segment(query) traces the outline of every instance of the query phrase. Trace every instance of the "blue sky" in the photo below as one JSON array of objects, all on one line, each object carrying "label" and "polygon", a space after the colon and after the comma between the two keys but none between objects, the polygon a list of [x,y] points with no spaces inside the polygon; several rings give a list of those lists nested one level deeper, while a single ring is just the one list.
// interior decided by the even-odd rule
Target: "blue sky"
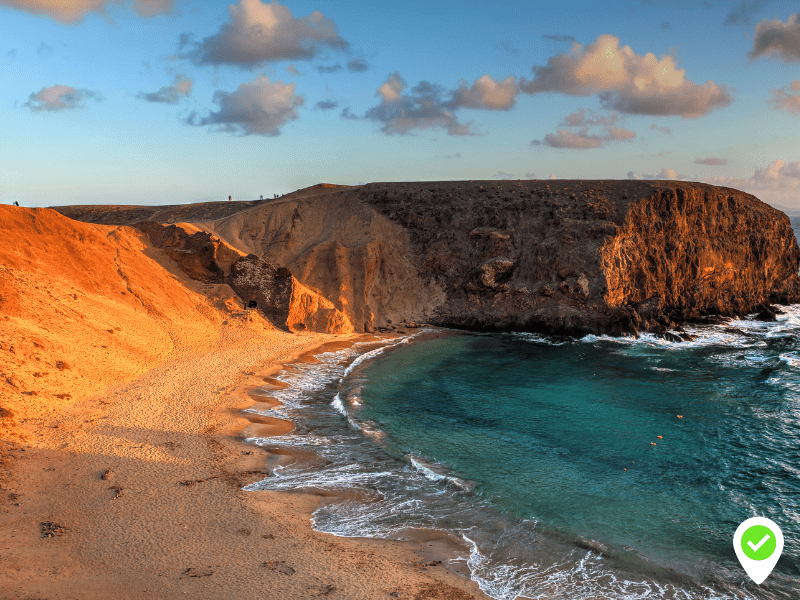
[{"label": "blue sky", "polygon": [[267,197],[321,182],[356,184],[375,181],[560,178],[671,179],[702,181],[743,189],[771,203],[800,210],[800,4],[795,1],[684,1],[648,0],[539,2],[454,0],[388,2],[346,1],[228,2],[185,0],[0,0],[0,117],[0,202],[34,206],[73,204],[162,204]]}]

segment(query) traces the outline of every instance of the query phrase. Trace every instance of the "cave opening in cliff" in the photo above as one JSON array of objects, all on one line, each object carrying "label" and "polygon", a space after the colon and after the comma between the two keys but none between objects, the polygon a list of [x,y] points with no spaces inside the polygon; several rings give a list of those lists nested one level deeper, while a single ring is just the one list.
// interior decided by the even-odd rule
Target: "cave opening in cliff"
[{"label": "cave opening in cliff", "polygon": [[257,308],[257,301],[255,300],[250,300],[248,303],[248,308]]}]

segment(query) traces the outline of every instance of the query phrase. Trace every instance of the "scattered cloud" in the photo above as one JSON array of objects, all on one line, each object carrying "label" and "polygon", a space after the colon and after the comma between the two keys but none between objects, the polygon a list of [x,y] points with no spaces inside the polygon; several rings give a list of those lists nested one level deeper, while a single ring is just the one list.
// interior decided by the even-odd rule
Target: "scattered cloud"
[{"label": "scattered cloud", "polygon": [[42,41],[37,51],[37,55],[41,58],[44,59],[48,58],[54,54],[54,48]]},{"label": "scattered cloud", "polygon": [[753,60],[765,55],[777,57],[786,62],[800,62],[800,12],[789,17],[785,24],[778,19],[772,20],[763,20],[757,24],[754,32],[753,49],[748,55]]},{"label": "scattered cloud", "polygon": [[232,22],[223,24],[218,33],[196,44],[187,56],[197,64],[231,64],[246,68],[253,68],[266,62],[290,59],[310,59],[317,55],[324,46],[338,50],[345,50],[349,44],[339,36],[336,24],[317,10],[308,16],[295,18],[288,8],[276,2],[265,4],[260,0],[242,0],[228,6]]},{"label": "scattered cloud", "polygon": [[[0,4],[35,14],[41,14],[64,23],[74,23],[80,21],[90,12],[105,14],[106,7],[110,4],[119,4],[121,0],[0,0]],[[137,14],[144,17],[151,17],[172,11],[173,0],[134,0],[133,7]]]},{"label": "scattered cloud", "polygon": [[457,154],[451,154],[445,155],[445,158],[449,159],[456,158],[462,158],[462,155],[459,153],[455,153]]},{"label": "scattered cloud", "polygon": [[790,92],[800,92],[800,80],[795,80],[788,86],[788,90],[780,88],[771,90],[772,97],[769,101],[775,110],[784,110],[790,113],[796,113],[800,114],[800,93],[794,94]]},{"label": "scattered cloud", "polygon": [[738,6],[727,16],[724,22],[727,25],[729,25],[741,22],[745,23],[749,23],[752,17],[766,2],[766,0],[751,0],[753,1],[742,0]]},{"label": "scattered cloud", "polygon": [[[371,108],[366,112],[365,117],[383,124],[382,131],[387,134],[407,134],[414,129],[444,128],[450,136],[477,135],[471,128],[472,123],[461,124],[441,97],[446,93],[442,86],[423,81],[413,88],[410,94],[404,92],[407,84],[398,72],[393,72],[375,94],[381,97],[380,105]],[[342,114],[342,118],[358,118],[346,108]]]},{"label": "scattered cloud", "polygon": [[551,34],[553,35],[541,35],[542,38],[551,40],[557,42],[563,42],[576,43],[578,39],[573,36],[569,35]]},{"label": "scattered cloud", "polygon": [[695,118],[706,114],[716,108],[731,104],[732,99],[725,86],[719,86],[710,80],[700,86],[685,78],[685,69],[676,68],[674,56],[666,55],[659,60],[652,52],[642,56],[635,54],[629,46],[619,47],[619,37],[601,34],[594,42],[585,47],[575,43],[569,53],[560,53],[550,58],[546,67],[533,67],[534,80],[520,80],[520,89],[529,94],[556,92],[576,96],[586,96],[597,94],[603,107],[625,113],[655,115],[677,115],[689,118]]},{"label": "scattered cloud", "polygon": [[557,179],[556,175],[554,173],[549,176],[549,177],[552,181],[553,180]]},{"label": "scattered cloud", "polygon": [[525,174],[525,179],[529,179],[531,180],[536,179],[536,175],[534,173],[528,172],[526,173]]},{"label": "scattered cloud", "polygon": [[369,68],[368,63],[362,58],[356,58],[348,61],[346,66],[348,71],[353,72],[366,72]]},{"label": "scattered cloud", "polygon": [[670,30],[672,29],[672,25],[667,21],[665,21],[661,23],[660,27],[664,30]]},{"label": "scattered cloud", "polygon": [[614,114],[606,116],[600,115],[593,111],[589,111],[591,115],[588,119],[586,116],[586,109],[581,108],[577,111],[567,116],[561,124],[563,126],[591,126],[600,125],[609,127],[615,125],[619,119],[618,115]]},{"label": "scattered cloud", "polygon": [[17,50],[15,49],[10,49],[6,54],[7,58],[12,61],[16,59],[17,54]]},{"label": "scattered cloud", "polygon": [[725,165],[729,162],[728,159],[715,158],[706,158],[702,159],[698,158],[694,161],[694,164],[698,164],[712,166],[720,166]]},{"label": "scattered cloud", "polygon": [[622,128],[611,127],[606,129],[606,135],[589,134],[586,126],[577,133],[565,130],[558,130],[557,134],[547,134],[543,140],[535,140],[530,143],[535,146],[544,145],[557,148],[584,150],[602,147],[612,141],[629,141],[635,138],[636,134],[632,131]]},{"label": "scattered cloud", "polygon": [[[602,147],[612,141],[632,141],[637,135],[632,131],[614,126],[619,122],[618,114],[602,115],[592,111],[588,111],[588,117],[586,109],[581,108],[577,111],[567,115],[560,125],[570,127],[583,127],[577,132],[559,129],[557,134],[547,134],[543,140],[535,140],[530,143],[535,146],[545,145],[551,147],[584,150]],[[605,130],[604,134],[589,134],[589,127],[602,126]]]},{"label": "scattered cloud", "polygon": [[781,182],[783,181],[791,183],[794,188],[800,181],[800,161],[787,163],[782,160],[778,159],[763,169],[757,169],[754,174],[753,178],[755,181],[768,182]]},{"label": "scattered cloud", "polygon": [[320,72],[324,74],[336,72],[342,70],[342,67],[340,63],[337,63],[333,65],[320,65],[315,68]]},{"label": "scattered cloud", "polygon": [[192,89],[193,83],[190,79],[180,76],[176,76],[174,85],[161,87],[158,91],[150,93],[139,92],[137,98],[145,101],[157,103],[176,104],[180,101],[180,97],[190,95]]},{"label": "scattered cloud", "polygon": [[512,174],[503,172],[499,170],[498,170],[496,174],[493,176],[495,179],[508,180],[515,179],[515,176]]},{"label": "scattered cloud", "polygon": [[509,110],[514,106],[519,90],[514,77],[509,77],[499,83],[487,74],[476,80],[470,88],[466,87],[467,82],[462,80],[460,87],[451,93],[452,99],[446,104],[451,111],[461,107],[489,110]]},{"label": "scattered cloud", "polygon": [[657,131],[666,135],[671,135],[672,132],[670,127],[659,127],[657,124],[653,123],[650,127],[651,132],[652,131]]},{"label": "scattered cloud", "polygon": [[213,101],[221,108],[216,112],[210,112],[208,116],[200,118],[195,112],[185,122],[192,125],[219,125],[221,131],[251,135],[276,136],[280,134],[280,128],[288,122],[297,118],[297,107],[304,105],[304,98],[294,94],[295,83],[285,84],[281,81],[271,82],[266,76],[259,76],[251,82],[242,83],[237,90],[230,93],[220,90],[214,93]]},{"label": "scattered cloud", "polygon": [[83,107],[82,101],[86,98],[93,98],[99,102],[102,98],[98,93],[90,90],[82,89],[78,89],[68,86],[57,84],[52,86],[44,88],[36,93],[31,93],[28,102],[24,105],[35,112],[43,111],[56,112],[75,109]]},{"label": "scattered cloud", "polygon": [[689,179],[688,175],[679,174],[673,169],[662,168],[662,169],[659,173],[652,175],[639,175],[630,170],[627,174],[627,179],[648,180],[671,180],[688,181]]},{"label": "scattered cloud", "polygon": [[316,108],[320,110],[330,110],[338,107],[339,103],[335,101],[326,100],[322,101],[316,103]]},{"label": "scattered cloud", "polygon": [[782,205],[791,208],[800,208],[800,161],[792,162],[786,162],[780,159],[776,159],[764,168],[756,168],[751,177],[731,178],[718,176],[701,179],[699,181],[715,185],[734,188],[753,194],[765,202]]},{"label": "scattered cloud", "polygon": [[298,70],[294,64],[291,64],[286,67],[287,71],[291,74],[298,76],[304,75],[305,74]]}]

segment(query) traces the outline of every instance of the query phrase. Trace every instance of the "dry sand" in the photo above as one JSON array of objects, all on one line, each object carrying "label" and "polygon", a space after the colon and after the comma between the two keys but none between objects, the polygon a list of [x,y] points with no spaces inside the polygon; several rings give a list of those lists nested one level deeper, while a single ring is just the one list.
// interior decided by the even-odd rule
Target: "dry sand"
[{"label": "dry sand", "polygon": [[173,263],[130,228],[76,223],[52,211],[0,207],[0,234],[12,242],[0,248],[0,599],[28,600],[81,599],[300,599],[322,597],[349,599],[402,598],[460,599],[485,598],[475,583],[434,561],[453,554],[453,541],[433,532],[419,532],[415,543],[339,538],[311,530],[310,515],[323,498],[317,495],[242,491],[242,487],[265,476],[269,466],[288,460],[242,442],[242,433],[283,434],[292,424],[243,414],[242,409],[266,398],[247,395],[283,366],[325,343],[352,343],[358,336],[282,333],[252,312],[243,311],[226,286],[204,286],[188,280]]},{"label": "dry sand", "polygon": [[[262,335],[233,331],[217,350],[170,360],[130,382],[71,406],[52,418],[23,423],[28,439],[6,488],[0,521],[0,596],[4,598],[171,598],[280,599],[321,597],[340,598],[484,598],[474,583],[438,565],[424,566],[432,559],[420,544],[339,538],[313,531],[308,518],[321,498],[315,495],[241,491],[241,487],[264,476],[268,455],[260,448],[242,443],[239,432],[252,423],[239,411],[257,401],[246,394],[288,360],[335,336],[276,332]],[[54,537],[41,537],[52,530]]]}]

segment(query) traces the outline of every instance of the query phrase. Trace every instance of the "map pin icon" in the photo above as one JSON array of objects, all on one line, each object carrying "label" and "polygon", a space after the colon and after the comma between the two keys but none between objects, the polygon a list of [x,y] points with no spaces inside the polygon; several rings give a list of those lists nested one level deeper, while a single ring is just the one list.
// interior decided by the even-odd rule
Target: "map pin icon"
[{"label": "map pin icon", "polygon": [[748,575],[755,583],[760,585],[770,574],[780,557],[783,549],[784,541],[783,535],[778,525],[769,519],[762,517],[753,517],[742,522],[738,527],[734,535],[733,542],[735,552],[742,566]]}]

